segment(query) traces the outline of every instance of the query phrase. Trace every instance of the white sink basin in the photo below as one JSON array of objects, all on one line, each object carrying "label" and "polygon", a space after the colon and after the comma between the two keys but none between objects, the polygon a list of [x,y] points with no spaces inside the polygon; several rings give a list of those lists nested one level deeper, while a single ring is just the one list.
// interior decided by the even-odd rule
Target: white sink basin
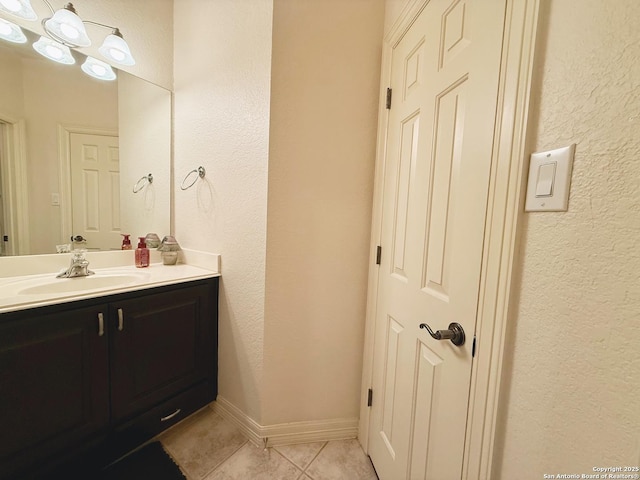
[{"label": "white sink basin", "polygon": [[125,273],[121,274],[96,274],[85,277],[64,278],[46,277],[40,277],[35,279],[27,280],[13,284],[13,290],[15,295],[39,295],[48,294],[79,293],[91,290],[118,287],[123,287],[142,282],[146,279],[146,274]]}]

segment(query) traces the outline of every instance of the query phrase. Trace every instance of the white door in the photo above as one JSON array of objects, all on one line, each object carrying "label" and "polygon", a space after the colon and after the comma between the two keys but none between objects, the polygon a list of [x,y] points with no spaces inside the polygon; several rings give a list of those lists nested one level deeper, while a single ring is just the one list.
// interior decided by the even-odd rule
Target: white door
[{"label": "white door", "polygon": [[[431,0],[393,49],[391,77],[392,101],[388,124],[382,211],[382,248],[376,312],[373,369],[373,397],[369,433],[369,453],[381,480],[419,479],[444,480],[461,478],[472,359],[472,346],[476,318],[489,178],[492,154],[506,0]],[[434,330],[446,330],[451,322],[458,322],[466,333],[466,342],[458,347],[449,340],[435,340],[419,324],[426,323]]]},{"label": "white door", "polygon": [[3,188],[4,182],[3,176],[4,166],[4,158],[3,158],[5,150],[4,145],[4,124],[0,121],[0,256],[3,256],[7,254],[5,246],[5,235],[7,235],[5,224],[5,210],[9,204],[5,200]]},{"label": "white door", "polygon": [[84,248],[88,250],[110,250],[119,249],[121,244],[120,229],[120,194],[118,137],[103,135],[95,135],[70,133],[71,189],[72,213],[72,237],[81,237],[80,241],[74,242],[74,248]]}]

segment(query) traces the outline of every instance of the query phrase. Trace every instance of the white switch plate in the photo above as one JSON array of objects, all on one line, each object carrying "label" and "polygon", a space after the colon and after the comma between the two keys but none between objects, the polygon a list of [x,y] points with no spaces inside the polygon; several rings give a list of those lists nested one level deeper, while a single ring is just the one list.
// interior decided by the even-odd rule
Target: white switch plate
[{"label": "white switch plate", "polygon": [[[573,161],[575,150],[575,144],[566,147],[544,152],[538,152],[531,155],[528,182],[525,211],[567,211]],[[539,185],[540,180],[546,183],[552,182],[551,195],[536,195],[536,193],[547,190],[546,185]],[[553,178],[549,180],[549,174],[553,170]],[[549,164],[555,164],[555,169],[550,169]]]}]

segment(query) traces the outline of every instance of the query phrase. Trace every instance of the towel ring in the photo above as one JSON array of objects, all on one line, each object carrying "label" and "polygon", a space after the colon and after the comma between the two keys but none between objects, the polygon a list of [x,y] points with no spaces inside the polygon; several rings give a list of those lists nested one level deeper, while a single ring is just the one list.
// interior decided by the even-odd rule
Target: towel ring
[{"label": "towel ring", "polygon": [[[196,182],[197,182],[198,178],[204,178],[206,173],[204,167],[200,166],[198,168],[191,171],[186,175],[182,182],[181,186],[181,190],[186,190],[193,186]],[[194,177],[193,181],[189,184],[185,186],[185,183],[187,180],[193,173],[197,173],[197,176]]]},{"label": "towel ring", "polygon": [[133,187],[133,193],[137,193],[141,191],[147,184],[148,183],[149,184],[153,183],[153,176],[150,172],[147,176],[143,176],[137,181]]}]

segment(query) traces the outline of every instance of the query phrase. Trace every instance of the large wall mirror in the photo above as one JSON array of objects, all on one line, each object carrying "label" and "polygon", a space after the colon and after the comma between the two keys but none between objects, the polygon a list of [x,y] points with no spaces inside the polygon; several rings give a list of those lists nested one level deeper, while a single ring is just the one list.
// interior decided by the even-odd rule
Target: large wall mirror
[{"label": "large wall mirror", "polygon": [[61,65],[39,55],[31,48],[36,35],[25,30],[29,41],[19,45],[0,39],[0,236],[0,255],[15,255],[56,253],[58,245],[71,244],[71,248],[94,250],[120,249],[122,233],[131,234],[132,241],[153,231],[161,237],[170,232],[171,142],[171,91],[116,69],[117,78],[112,81],[97,80],[85,74],[80,68],[86,56],[73,50],[75,65]]}]

